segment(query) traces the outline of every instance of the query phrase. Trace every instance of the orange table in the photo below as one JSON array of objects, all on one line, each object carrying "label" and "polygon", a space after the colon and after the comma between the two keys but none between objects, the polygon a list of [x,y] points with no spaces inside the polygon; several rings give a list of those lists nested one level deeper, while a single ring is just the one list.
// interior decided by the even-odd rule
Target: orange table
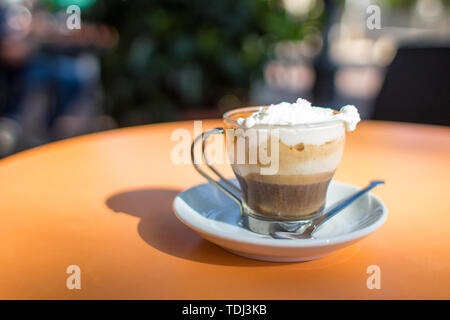
[{"label": "orange table", "polygon": [[[254,261],[233,255],[202,239],[175,218],[171,206],[175,195],[180,191],[204,181],[189,164],[174,165],[170,159],[170,152],[177,142],[171,140],[171,133],[178,128],[194,129],[192,121],[128,128],[79,137],[50,144],[15,155],[0,161],[0,299],[58,298],[73,299],[110,298],[189,299],[273,299],[346,298],[450,298],[450,128],[433,126],[380,122],[362,122],[355,132],[349,134],[343,159],[335,179],[362,186],[373,178],[383,178],[388,183],[375,191],[385,202],[389,210],[388,222],[373,234],[354,245],[321,259],[303,263],[275,263]],[[78,265],[81,270],[81,290],[69,290],[66,286],[68,265]],[[366,285],[369,265],[378,265],[381,271],[381,289],[369,290]],[[205,121],[203,129],[220,125],[219,121]],[[221,166],[226,173],[231,176],[231,169]]]}]

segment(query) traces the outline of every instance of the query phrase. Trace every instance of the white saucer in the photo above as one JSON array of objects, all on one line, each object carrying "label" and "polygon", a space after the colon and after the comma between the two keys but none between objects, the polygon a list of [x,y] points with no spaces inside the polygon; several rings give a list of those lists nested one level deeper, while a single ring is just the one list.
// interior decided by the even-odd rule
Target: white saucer
[{"label": "white saucer", "polygon": [[[238,206],[217,188],[210,184],[203,184],[191,188],[177,195],[173,204],[175,214],[179,220],[207,240],[218,245],[231,252],[241,256],[259,260],[281,262],[304,261],[316,259],[330,254],[334,251],[350,245],[354,243],[373,232],[383,224],[387,217],[387,208],[375,194],[368,193],[321,226],[314,235],[315,239],[281,240],[254,233],[240,226],[239,222],[240,214]],[[345,197],[361,189],[341,182],[332,181],[329,187],[327,197],[327,204],[332,204]]]}]

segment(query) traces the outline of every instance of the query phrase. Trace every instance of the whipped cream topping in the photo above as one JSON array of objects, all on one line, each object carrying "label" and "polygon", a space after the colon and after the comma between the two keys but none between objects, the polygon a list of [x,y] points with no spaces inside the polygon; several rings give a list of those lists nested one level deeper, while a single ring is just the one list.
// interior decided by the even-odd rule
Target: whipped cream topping
[{"label": "whipped cream topping", "polygon": [[282,102],[265,108],[261,108],[250,116],[246,118],[237,118],[237,124],[243,127],[250,128],[256,125],[287,125],[308,124],[340,120],[344,122],[347,131],[351,131],[355,130],[357,123],[361,120],[357,108],[352,105],[343,106],[338,113],[335,113],[333,109],[329,108],[317,107],[312,106],[310,102],[304,99],[299,98],[295,103]]}]

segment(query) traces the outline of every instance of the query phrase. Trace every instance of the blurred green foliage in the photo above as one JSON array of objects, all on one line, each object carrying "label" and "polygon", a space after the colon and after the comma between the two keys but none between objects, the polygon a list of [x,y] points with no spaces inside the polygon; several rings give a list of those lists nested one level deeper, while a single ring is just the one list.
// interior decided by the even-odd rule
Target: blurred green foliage
[{"label": "blurred green foliage", "polygon": [[86,8],[94,4],[97,0],[43,0],[39,3],[47,8],[55,10],[57,9],[66,8],[71,5],[76,5],[80,7],[81,9]]},{"label": "blurred green foliage", "polygon": [[102,79],[105,92],[105,110],[120,120],[131,114],[135,114],[145,122],[176,120],[179,109],[188,108],[206,108],[216,106],[219,100],[226,95],[234,95],[245,104],[251,82],[262,78],[264,65],[273,54],[274,45],[281,40],[295,40],[302,39],[306,33],[321,28],[321,15],[309,14],[301,18],[290,15],[277,0],[129,0],[110,0],[96,2],[83,16],[90,20],[102,22],[117,28],[120,38],[117,46],[102,54]]}]

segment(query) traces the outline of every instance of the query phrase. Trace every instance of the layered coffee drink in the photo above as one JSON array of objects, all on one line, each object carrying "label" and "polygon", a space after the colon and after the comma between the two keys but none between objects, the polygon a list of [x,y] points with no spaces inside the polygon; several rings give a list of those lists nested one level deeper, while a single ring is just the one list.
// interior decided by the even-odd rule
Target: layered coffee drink
[{"label": "layered coffee drink", "polygon": [[293,221],[309,219],[320,214],[324,206],[328,186],[340,161],[344,149],[346,131],[353,131],[360,118],[355,106],[345,106],[338,112],[328,108],[313,107],[307,100],[299,99],[295,104],[285,103],[265,107],[235,110],[224,116],[227,148],[233,170],[241,186],[244,210],[247,214],[264,219]]}]

